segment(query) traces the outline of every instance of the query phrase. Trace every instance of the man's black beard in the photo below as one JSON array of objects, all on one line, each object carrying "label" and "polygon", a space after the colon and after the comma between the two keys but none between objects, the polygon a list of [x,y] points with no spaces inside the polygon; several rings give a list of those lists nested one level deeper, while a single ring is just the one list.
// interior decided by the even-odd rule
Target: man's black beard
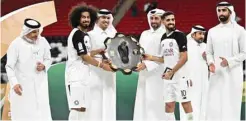
[{"label": "man's black beard", "polygon": [[81,25],[80,23],[80,27],[83,29],[88,29],[89,27],[89,25],[85,25],[83,22]]},{"label": "man's black beard", "polygon": [[203,41],[204,40],[200,39],[196,41],[199,43],[199,44],[203,42]]},{"label": "man's black beard", "polygon": [[174,27],[170,28],[166,27],[167,30],[171,32],[171,31],[175,31],[177,29]]},{"label": "man's black beard", "polygon": [[155,30],[156,30],[160,28],[160,26],[156,26],[158,27],[151,27]]},{"label": "man's black beard", "polygon": [[156,30],[161,26],[157,24],[156,25],[158,26],[154,27],[151,25],[151,27],[155,30]]},{"label": "man's black beard", "polygon": [[[221,15],[219,18],[220,21],[222,22],[226,22],[229,18],[229,16],[226,17],[226,16]],[[224,17],[221,17],[222,16]]]}]

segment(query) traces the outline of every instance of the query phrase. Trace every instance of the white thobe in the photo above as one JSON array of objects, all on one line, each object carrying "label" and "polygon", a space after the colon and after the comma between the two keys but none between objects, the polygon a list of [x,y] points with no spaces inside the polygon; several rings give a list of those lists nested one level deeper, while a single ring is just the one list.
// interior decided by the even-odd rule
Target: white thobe
[{"label": "white thobe", "polygon": [[[187,77],[192,80],[192,86],[189,90],[189,98],[190,96],[193,112],[193,120],[196,121],[204,120],[205,118],[205,112],[207,95],[208,85],[209,84],[208,79],[208,67],[206,62],[207,61],[203,59],[202,55],[206,50],[206,44],[204,43],[199,43],[195,41],[192,37],[187,37],[188,59],[188,60],[186,63],[189,68],[187,71],[188,74]],[[183,119],[186,119],[186,115],[185,114]]]},{"label": "white thobe", "polygon": [[[209,30],[208,34],[207,43],[207,58],[208,64],[213,63],[215,64],[215,73],[210,73],[208,98],[206,115],[206,119],[209,120],[240,120],[241,104],[242,100],[243,80],[243,61],[246,57],[246,47],[245,32],[244,28],[235,23],[233,24],[230,22],[226,24],[220,24],[216,26]],[[220,64],[222,60],[218,57],[224,57],[228,62],[228,66],[223,68]]]},{"label": "white thobe", "polygon": [[[50,47],[46,39],[40,36],[36,44],[29,43],[25,40],[20,37],[18,37],[11,43],[8,49],[7,54],[7,60],[6,69],[9,81],[11,86],[10,95],[10,102],[11,116],[12,120],[28,120],[32,121],[43,120],[47,120],[45,121],[52,120],[51,115],[49,102],[48,85],[48,81],[47,72],[50,66],[51,62]],[[14,92],[13,88],[16,84],[20,84],[23,90],[21,97]],[[37,62],[42,62],[45,66],[45,70],[39,72],[36,70]]]},{"label": "white thobe", "polygon": [[[100,68],[92,66],[90,66],[91,70],[91,74],[90,78],[91,82],[90,81],[91,91],[91,101],[89,109],[88,107],[89,119],[93,120],[112,121],[116,121],[116,73],[112,72],[108,72]],[[115,32],[107,31],[109,30],[104,31],[96,25],[93,30],[89,32],[88,33],[91,39],[92,45],[92,50],[100,49],[105,48],[104,42],[107,37],[111,37],[112,38],[114,37],[116,33]],[[95,57],[98,61],[102,61],[102,56],[100,55],[96,55]]]},{"label": "white thobe", "polygon": [[[162,74],[164,70],[163,66],[161,63],[157,63],[152,61],[144,61],[145,65],[146,65],[146,69],[139,72],[138,84],[137,89],[136,97],[135,101],[134,116],[133,120],[137,121],[152,120],[164,120],[165,106],[165,104],[163,98],[163,85],[164,83],[162,79]],[[164,27],[161,27],[155,31],[149,30],[147,30],[142,33],[139,41],[142,48],[143,47],[144,49],[146,54],[154,55],[155,56],[159,56],[160,54],[160,44],[162,35],[166,32]]]}]

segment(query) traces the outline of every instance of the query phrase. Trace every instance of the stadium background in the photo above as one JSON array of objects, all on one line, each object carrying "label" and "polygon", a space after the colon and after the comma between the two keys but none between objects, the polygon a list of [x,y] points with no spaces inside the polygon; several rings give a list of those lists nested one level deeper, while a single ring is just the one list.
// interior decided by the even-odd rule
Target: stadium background
[{"label": "stadium background", "polygon": [[[149,2],[156,7],[166,10],[172,10],[176,15],[176,25],[178,29],[188,34],[192,25],[199,24],[204,26],[207,30],[217,24],[218,22],[215,9],[216,5],[221,0],[201,0],[199,1],[191,0],[119,0],[54,0],[57,17],[57,22],[44,28],[42,35],[46,37],[52,48],[51,52],[53,64],[49,71],[49,87],[52,116],[54,120],[63,120],[67,119],[68,113],[67,103],[64,82],[64,77],[66,54],[67,37],[71,29],[68,23],[68,14],[71,7],[81,2],[85,2],[98,8],[105,8],[110,10],[113,12],[115,19],[114,24],[119,32],[139,38],[142,31],[148,29],[146,14],[143,9],[145,4]],[[123,75],[121,72],[117,72],[117,119],[131,120],[133,115],[134,103],[137,84],[138,72],[128,76]],[[16,10],[26,6],[46,1],[49,0],[1,0],[1,17]],[[235,6],[235,10],[237,14],[238,23],[243,26],[245,25],[245,0],[226,0]],[[7,81],[6,72],[4,67],[6,63],[6,56],[1,57],[1,108],[2,110],[5,90],[5,85]],[[242,102],[242,119],[245,119],[245,96]],[[178,111],[176,111],[176,116],[179,117]],[[245,88],[244,90],[244,97],[245,95]]]}]

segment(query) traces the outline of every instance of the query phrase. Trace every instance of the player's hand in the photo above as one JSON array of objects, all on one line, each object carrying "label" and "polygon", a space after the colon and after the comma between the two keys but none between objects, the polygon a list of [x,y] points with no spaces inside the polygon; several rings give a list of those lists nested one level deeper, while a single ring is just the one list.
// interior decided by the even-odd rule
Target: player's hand
[{"label": "player's hand", "polygon": [[228,66],[228,61],[224,58],[222,57],[218,57],[223,60],[222,61],[220,64],[223,68],[224,67]]},{"label": "player's hand", "polygon": [[215,65],[213,63],[209,65],[209,68],[210,72],[215,73]]},{"label": "player's hand", "polygon": [[108,59],[104,59],[103,58],[102,63],[109,64],[113,63],[112,62],[112,61]]},{"label": "player's hand", "polygon": [[113,72],[113,71],[110,66],[109,64],[102,63],[102,69],[106,71],[109,71]]},{"label": "player's hand", "polygon": [[93,50],[90,52],[90,54],[92,57],[98,54],[104,53],[105,51],[105,49],[101,49],[103,48],[99,49]]},{"label": "player's hand", "polygon": [[141,63],[137,65],[137,67],[136,71],[138,71],[138,72],[145,69],[146,67],[145,63]]},{"label": "player's hand", "polygon": [[45,69],[45,65],[39,62],[37,62],[37,68],[36,66],[37,71],[43,71]]},{"label": "player's hand", "polygon": [[22,88],[20,84],[16,84],[13,88],[16,94],[20,96],[22,95]]},{"label": "player's hand", "polygon": [[148,60],[152,61],[152,55],[147,54],[143,54],[143,60]]},{"label": "player's hand", "polygon": [[206,60],[207,60],[206,57],[206,52],[203,52],[202,55],[203,59]]},{"label": "player's hand", "polygon": [[172,72],[174,71],[167,71],[167,72],[163,74],[162,78],[168,80],[170,80],[174,73]]}]

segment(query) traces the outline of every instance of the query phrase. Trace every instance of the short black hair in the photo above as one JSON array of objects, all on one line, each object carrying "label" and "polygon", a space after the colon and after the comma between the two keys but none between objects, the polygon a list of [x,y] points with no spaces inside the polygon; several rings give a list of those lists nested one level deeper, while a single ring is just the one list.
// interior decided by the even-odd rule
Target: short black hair
[{"label": "short black hair", "polygon": [[166,19],[164,18],[170,15],[174,15],[174,12],[170,11],[165,11],[165,12],[161,17],[162,19]]},{"label": "short black hair", "polygon": [[82,11],[83,12],[89,12],[91,21],[89,26],[90,28],[93,27],[97,19],[97,9],[94,7],[90,5],[86,5],[85,3],[81,3],[73,7],[72,8],[69,13],[69,22],[72,27],[75,28],[79,25],[80,25],[80,20]]}]

